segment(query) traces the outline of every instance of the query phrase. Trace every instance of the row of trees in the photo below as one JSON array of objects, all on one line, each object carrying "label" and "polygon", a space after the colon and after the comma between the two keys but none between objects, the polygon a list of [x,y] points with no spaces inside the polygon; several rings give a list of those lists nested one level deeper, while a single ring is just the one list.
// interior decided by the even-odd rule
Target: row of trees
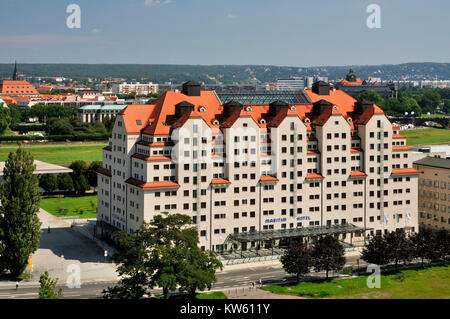
[{"label": "row of trees", "polygon": [[362,251],[361,258],[369,263],[380,265],[385,265],[391,263],[395,263],[396,270],[400,262],[406,263],[416,258],[421,259],[423,268],[424,259],[432,260],[440,258],[445,261],[445,257],[450,254],[450,237],[447,230],[443,229],[438,231],[434,231],[426,229],[408,236],[402,228],[397,230],[383,235],[374,236],[366,245]]},{"label": "row of trees", "polygon": [[72,162],[69,167],[74,171],[70,174],[66,173],[59,174],[56,176],[52,174],[43,174],[39,179],[39,186],[45,191],[49,193],[57,190],[69,192],[73,190],[79,195],[83,194],[89,189],[97,187],[97,169],[101,167],[102,165],[101,161],[94,161],[87,165],[85,161],[80,160]]},{"label": "row of trees", "polygon": [[169,292],[177,291],[188,293],[189,297],[194,297],[197,290],[209,289],[216,280],[215,271],[223,267],[214,251],[202,251],[198,246],[199,241],[197,228],[192,226],[192,220],[188,215],[163,213],[162,215],[157,215],[148,223],[144,223],[132,236],[120,231],[115,234],[118,244],[118,252],[111,257],[118,265],[117,271],[122,278],[116,286],[107,288],[104,292],[106,298],[137,299],[150,294],[150,290],[157,286],[162,288],[164,299],[168,298]]},{"label": "row of trees", "polygon": [[318,272],[322,271],[326,271],[326,278],[328,279],[329,271],[340,271],[345,264],[345,251],[341,242],[335,237],[331,235],[320,236],[315,243],[311,245],[307,244],[302,240],[298,243],[289,246],[281,257],[280,260],[285,271],[290,274],[295,274],[298,281],[302,275],[309,273],[312,267]]},{"label": "row of trees", "polygon": [[[361,254],[361,258],[369,263],[381,266],[391,263],[395,263],[395,269],[398,269],[398,264],[402,262],[405,263],[417,258],[421,259],[423,268],[425,258],[431,260],[440,258],[445,261],[446,256],[450,254],[450,237],[447,230],[434,231],[426,229],[414,234],[407,236],[403,228],[383,235],[374,236],[365,246]],[[286,250],[280,260],[286,272],[297,276],[297,282],[301,276],[310,272],[312,267],[317,271],[326,271],[326,279],[330,270],[340,271],[345,264],[344,249],[338,239],[330,235],[319,237],[315,244],[309,245],[302,241],[292,245]]]},{"label": "row of trees", "polygon": [[376,91],[365,91],[358,95],[357,99],[360,100],[365,99],[373,102],[382,108],[386,114],[396,116],[403,116],[407,112],[409,113],[414,112],[415,115],[419,116],[426,113],[436,113],[443,112],[449,115],[450,111],[450,97],[448,91],[450,90],[429,88],[408,88],[399,90],[398,99],[392,98],[383,99]]},{"label": "row of trees", "polygon": [[46,105],[42,104],[37,104],[32,107],[27,107],[23,109],[19,109],[16,104],[11,104],[7,107],[0,107],[0,136],[8,127],[16,125],[22,122],[26,122],[31,118],[37,118],[42,123],[46,123],[45,130],[48,135],[71,135],[75,133],[78,133],[94,135],[106,135],[111,133],[115,121],[115,117],[106,117],[102,122],[98,121],[94,123],[79,123],[77,115],[77,109],[71,109],[65,106],[56,104],[50,104]]}]

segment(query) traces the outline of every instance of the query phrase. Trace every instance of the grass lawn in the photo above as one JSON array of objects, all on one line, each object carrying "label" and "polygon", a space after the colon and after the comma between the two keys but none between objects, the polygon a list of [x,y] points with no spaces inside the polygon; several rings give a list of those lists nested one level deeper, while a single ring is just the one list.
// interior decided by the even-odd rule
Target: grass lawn
[{"label": "grass lawn", "polygon": [[440,118],[447,117],[447,115],[442,113],[434,113],[436,114],[431,114],[429,115],[425,114],[421,114],[421,118]]},{"label": "grass lawn", "polygon": [[[78,196],[58,197],[45,197],[41,199],[41,208],[54,215],[58,217],[64,216],[60,213],[60,208],[68,209],[65,216],[79,216],[79,218],[96,218],[97,199],[97,195]],[[82,209],[83,213],[82,214],[76,209]],[[91,201],[94,205],[92,207]]]},{"label": "grass lawn", "polygon": [[267,286],[260,288],[278,294],[283,294],[316,298],[326,298],[377,299],[446,299],[450,298],[450,266],[433,267],[417,270],[403,270],[398,273],[384,276],[381,277],[381,288],[367,288],[367,276],[345,279],[332,279],[328,281],[310,282],[301,282],[297,284],[284,286],[280,285]]},{"label": "grass lawn", "polygon": [[196,299],[228,299],[226,295],[222,292],[220,291],[216,291],[218,292],[205,293],[201,293],[196,295]]},{"label": "grass lawn", "polygon": [[[26,150],[31,152],[35,159],[50,163],[69,166],[72,161],[79,160],[83,160],[87,162],[98,161],[102,161],[102,149],[108,144],[104,143],[68,143],[66,144],[59,144],[23,145]],[[0,146],[0,161],[5,161],[9,153],[17,149],[17,145],[11,146]]]},{"label": "grass lawn", "polygon": [[435,144],[441,144],[450,143],[450,130],[445,129],[431,128],[421,129],[405,130],[398,132],[407,138],[407,145],[414,146],[414,145]]}]

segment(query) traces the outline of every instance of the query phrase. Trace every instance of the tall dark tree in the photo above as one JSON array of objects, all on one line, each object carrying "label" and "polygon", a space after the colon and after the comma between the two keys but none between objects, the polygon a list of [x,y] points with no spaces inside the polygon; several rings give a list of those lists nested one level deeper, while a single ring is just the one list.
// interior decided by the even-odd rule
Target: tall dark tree
[{"label": "tall dark tree", "polygon": [[35,252],[38,248],[41,235],[41,223],[37,215],[40,204],[40,198],[38,190],[38,180],[37,176],[33,174],[35,167],[33,163],[33,157],[20,146],[15,153],[9,153],[3,172],[3,181],[0,185],[1,202],[0,211],[0,270],[8,269],[12,276],[18,276],[23,272],[27,264],[29,255]]},{"label": "tall dark tree", "polygon": [[84,194],[90,188],[88,180],[86,176],[87,170],[88,170],[87,166],[85,162],[81,160],[76,161],[72,162],[69,168],[73,170],[71,174],[72,179],[74,188],[78,195],[79,194]]},{"label": "tall dark tree", "polygon": [[385,235],[386,242],[388,247],[388,253],[389,259],[395,263],[395,269],[398,269],[398,263],[402,261],[403,262],[411,261],[413,257],[414,253],[413,247],[411,242],[409,238],[408,239],[404,230],[405,229],[398,229]]},{"label": "tall dark tree", "polygon": [[295,244],[290,245],[285,251],[280,260],[282,264],[285,271],[290,274],[295,274],[298,282],[300,277],[301,276],[310,272],[310,268],[313,264],[311,249],[302,241]]},{"label": "tall dark tree", "polygon": [[435,242],[434,248],[438,257],[442,259],[445,263],[445,259],[447,255],[450,255],[450,237],[448,231],[445,229],[441,229],[435,233],[435,238],[434,242]]},{"label": "tall dark tree", "polygon": [[388,245],[384,236],[380,235],[375,235],[377,236],[372,237],[369,242],[367,242],[361,253],[361,259],[362,259],[369,263],[379,265],[384,265],[389,263]]},{"label": "tall dark tree", "polygon": [[435,239],[431,230],[427,229],[424,229],[419,232],[413,234],[410,238],[413,249],[413,257],[420,258],[421,262],[422,268],[424,267],[424,259],[432,259],[438,256],[435,250]]},{"label": "tall dark tree", "polygon": [[57,189],[58,189],[58,182],[56,177],[52,174],[44,174],[40,176],[39,181],[39,186],[47,192],[52,192]]},{"label": "tall dark tree", "polygon": [[343,245],[339,241],[338,239],[331,235],[327,235],[319,238],[313,246],[312,253],[314,270],[319,271],[326,270],[326,277],[328,280],[328,274],[330,270],[339,271],[342,269],[345,264],[345,253]]}]

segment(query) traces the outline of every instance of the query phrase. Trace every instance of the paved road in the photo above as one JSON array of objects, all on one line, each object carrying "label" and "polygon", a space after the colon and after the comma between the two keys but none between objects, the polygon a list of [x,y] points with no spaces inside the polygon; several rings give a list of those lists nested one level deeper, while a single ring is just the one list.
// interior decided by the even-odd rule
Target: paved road
[{"label": "paved road", "polygon": [[[251,267],[243,269],[228,271],[224,271],[217,274],[217,281],[212,290],[220,290],[232,296],[238,296],[244,293],[248,293],[253,281],[258,285],[259,279],[261,279],[263,285],[275,283],[285,280],[291,280],[295,278],[288,274],[279,266],[270,266],[266,267]],[[95,282],[82,283],[81,288],[69,288],[65,286],[60,286],[63,290],[63,299],[88,299],[102,298],[102,290],[115,284],[114,280],[108,282]],[[29,299],[38,297],[38,286],[31,287],[25,284],[16,291],[13,282],[8,286],[4,285],[0,286],[0,299]],[[356,257],[347,257],[347,264],[356,264]],[[324,272],[319,273],[311,273],[309,277],[324,277]],[[156,289],[151,292],[156,295],[161,293],[161,289]]]}]

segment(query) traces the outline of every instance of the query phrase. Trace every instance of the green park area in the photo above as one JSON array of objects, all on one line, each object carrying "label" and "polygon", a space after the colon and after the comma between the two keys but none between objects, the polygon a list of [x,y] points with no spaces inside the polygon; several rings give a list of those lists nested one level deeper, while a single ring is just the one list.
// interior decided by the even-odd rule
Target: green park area
[{"label": "green park area", "polygon": [[[108,144],[104,143],[86,142],[80,143],[72,142],[74,143],[54,144],[30,145],[24,145],[24,148],[31,153],[36,160],[38,160],[55,164],[64,165],[68,166],[72,162],[78,160],[83,160],[88,163],[94,161],[102,161],[102,149]],[[5,161],[7,158],[9,153],[16,150],[18,146],[16,145],[12,146],[9,145],[5,146],[0,146],[0,161]]]},{"label": "green park area", "polygon": [[96,218],[97,202],[97,195],[86,195],[84,196],[71,196],[59,197],[55,196],[47,197],[43,197],[40,204],[41,208],[50,213],[58,217],[78,216],[78,218]]},{"label": "green park area", "polygon": [[402,270],[397,273],[388,275],[381,275],[381,281],[380,288],[369,288],[367,285],[367,276],[363,276],[354,278],[323,280],[311,282],[303,282],[293,285],[273,285],[260,288],[276,294],[300,296],[310,298],[379,299],[446,299],[450,298],[450,267],[448,266],[433,267],[416,270]]},{"label": "green park area", "polygon": [[398,132],[407,138],[407,145],[413,146],[418,145],[439,144],[443,144],[450,143],[450,130],[446,129],[430,128],[424,128],[426,129],[421,129],[405,130]]}]

